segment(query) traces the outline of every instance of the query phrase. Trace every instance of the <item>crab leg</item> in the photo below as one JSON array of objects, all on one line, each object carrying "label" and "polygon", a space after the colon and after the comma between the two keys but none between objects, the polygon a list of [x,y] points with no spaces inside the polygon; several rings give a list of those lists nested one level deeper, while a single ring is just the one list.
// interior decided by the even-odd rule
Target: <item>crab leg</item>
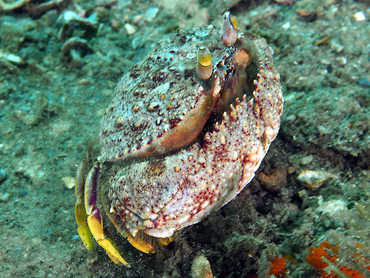
[{"label": "crab leg", "polygon": [[104,234],[103,229],[103,225],[102,216],[99,208],[96,203],[97,199],[97,191],[98,181],[100,169],[100,163],[96,162],[90,171],[87,177],[86,181],[84,198],[87,217],[87,223],[90,230],[95,239],[102,248],[104,248],[110,258],[115,264],[120,265],[125,265],[126,267],[130,267],[127,261],[124,260],[120,254],[112,239],[107,238]]},{"label": "crab leg", "polygon": [[84,186],[88,164],[88,158],[85,158],[82,162],[77,171],[76,179],[75,184],[75,190],[76,198],[75,213],[76,221],[78,225],[78,233],[85,247],[89,250],[93,250],[94,246],[93,245],[93,238],[86,221],[87,217],[86,211],[84,207]]}]

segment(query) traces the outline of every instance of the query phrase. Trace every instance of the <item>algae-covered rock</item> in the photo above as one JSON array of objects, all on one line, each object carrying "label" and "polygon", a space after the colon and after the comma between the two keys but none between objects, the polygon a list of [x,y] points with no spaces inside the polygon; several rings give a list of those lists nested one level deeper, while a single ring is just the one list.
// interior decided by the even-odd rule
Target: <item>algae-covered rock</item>
[{"label": "algae-covered rock", "polygon": [[199,254],[201,255],[197,255],[194,259],[191,268],[191,277],[194,278],[213,278],[213,275],[210,264],[207,258],[203,254]]}]

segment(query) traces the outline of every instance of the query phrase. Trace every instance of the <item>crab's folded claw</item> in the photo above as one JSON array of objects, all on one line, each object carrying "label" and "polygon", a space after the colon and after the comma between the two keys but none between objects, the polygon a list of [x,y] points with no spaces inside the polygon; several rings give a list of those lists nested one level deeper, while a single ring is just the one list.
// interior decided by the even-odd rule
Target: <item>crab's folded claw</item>
[{"label": "crab's folded claw", "polygon": [[101,216],[100,210],[96,207],[92,212],[90,216],[88,216],[87,221],[89,227],[91,232],[95,239],[102,248],[104,248],[110,258],[115,264],[119,265],[123,265],[127,267],[131,267],[130,266],[127,261],[125,261],[119,253],[119,252],[117,248],[112,240],[107,238],[104,234],[103,229],[103,222]]}]

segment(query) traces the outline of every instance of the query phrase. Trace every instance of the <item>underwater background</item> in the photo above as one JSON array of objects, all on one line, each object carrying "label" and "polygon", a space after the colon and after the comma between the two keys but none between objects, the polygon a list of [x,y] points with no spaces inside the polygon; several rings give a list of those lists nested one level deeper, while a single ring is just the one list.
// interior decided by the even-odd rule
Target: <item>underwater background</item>
[{"label": "underwater background", "polygon": [[[214,277],[370,277],[370,18],[370,1],[338,0],[282,0],[278,1],[170,0],[140,1],[118,0],[49,0],[0,0],[0,277],[212,277],[191,268],[200,259],[209,263]],[[74,212],[75,201],[74,180],[78,165],[85,155],[88,142],[99,137],[100,121],[113,96],[114,89],[122,75],[146,56],[152,47],[165,36],[182,29],[213,24],[217,29],[222,27],[222,14],[229,9],[237,18],[239,30],[251,32],[265,38],[274,51],[274,65],[280,74],[284,97],[284,111],[279,133],[251,183],[232,201],[200,222],[178,232],[173,242],[151,255],[141,253],[120,237],[114,238],[132,268],[117,267],[99,246],[88,253],[78,235]]]}]

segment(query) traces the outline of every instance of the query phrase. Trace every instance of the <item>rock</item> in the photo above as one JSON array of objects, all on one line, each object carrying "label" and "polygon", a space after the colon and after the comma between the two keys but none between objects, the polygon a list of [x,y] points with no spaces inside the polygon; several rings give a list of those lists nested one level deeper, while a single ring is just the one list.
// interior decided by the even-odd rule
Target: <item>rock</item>
[{"label": "rock", "polygon": [[284,187],[286,184],[287,175],[287,171],[284,167],[280,169],[275,169],[272,173],[268,174],[268,175],[263,172],[259,173],[258,177],[258,181],[267,189],[271,191],[277,191]]},{"label": "rock", "polygon": [[0,202],[7,202],[9,199],[10,194],[9,196],[9,194],[5,192],[1,197],[0,195]]},{"label": "rock", "polygon": [[7,173],[4,169],[0,169],[0,183],[2,183],[7,177]]},{"label": "rock", "polygon": [[153,21],[156,16],[157,16],[159,9],[158,7],[153,7],[151,8],[150,8],[146,11],[144,16],[145,20],[149,22]]},{"label": "rock", "polygon": [[310,164],[313,160],[313,156],[311,155],[303,157],[302,157],[300,161],[301,166],[302,165],[305,165]]}]

